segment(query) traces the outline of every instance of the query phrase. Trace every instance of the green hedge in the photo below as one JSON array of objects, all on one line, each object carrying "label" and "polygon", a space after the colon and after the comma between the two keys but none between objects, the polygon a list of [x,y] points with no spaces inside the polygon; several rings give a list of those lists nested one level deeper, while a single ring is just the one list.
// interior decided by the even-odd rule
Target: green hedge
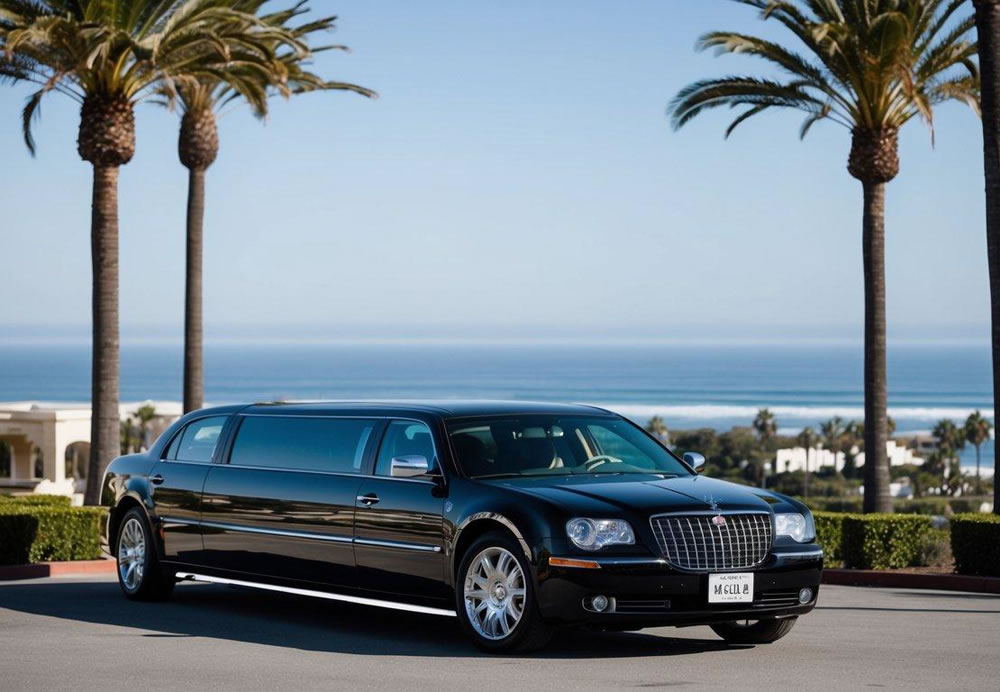
[{"label": "green hedge", "polygon": [[98,559],[101,555],[99,536],[100,523],[106,515],[105,508],[87,507],[62,507],[50,505],[2,501],[0,505],[0,565],[13,565],[39,562]]},{"label": "green hedge", "polygon": [[842,542],[842,527],[844,518],[850,515],[837,512],[814,512],[813,516],[816,530],[816,541],[822,548],[824,552],[824,566],[829,567],[843,567]]},{"label": "green hedge", "polygon": [[956,564],[956,571],[961,574],[989,576],[1000,576],[1000,516],[992,514],[963,514],[952,517],[950,521],[951,545]]},{"label": "green hedge", "polygon": [[[895,513],[904,514],[947,515],[949,509],[955,513],[976,512],[984,501],[990,501],[985,497],[949,497],[936,496],[910,499],[896,499],[892,502]],[[821,497],[797,498],[815,512],[836,512],[861,513],[863,506],[863,497]]]},{"label": "green hedge", "polygon": [[71,507],[71,500],[70,496],[38,494],[39,495],[0,495],[0,505],[9,504],[36,506],[67,507]]},{"label": "green hedge", "polygon": [[842,525],[842,553],[844,565],[849,568],[862,569],[892,569],[920,565],[925,540],[932,530],[931,517],[917,514],[869,514],[865,515],[845,515]]}]

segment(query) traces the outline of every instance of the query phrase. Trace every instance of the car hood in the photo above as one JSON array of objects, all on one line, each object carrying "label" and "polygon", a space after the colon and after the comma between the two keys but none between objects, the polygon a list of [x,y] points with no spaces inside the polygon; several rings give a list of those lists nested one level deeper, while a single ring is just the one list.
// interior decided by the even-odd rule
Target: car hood
[{"label": "car hood", "polygon": [[768,491],[701,476],[670,478],[652,475],[627,475],[607,477],[578,475],[580,476],[547,476],[497,480],[490,483],[545,499],[556,506],[575,513],[588,514],[615,509],[627,512],[654,514],[664,512],[735,511],[767,511],[773,506],[780,510],[786,503],[782,497]]}]

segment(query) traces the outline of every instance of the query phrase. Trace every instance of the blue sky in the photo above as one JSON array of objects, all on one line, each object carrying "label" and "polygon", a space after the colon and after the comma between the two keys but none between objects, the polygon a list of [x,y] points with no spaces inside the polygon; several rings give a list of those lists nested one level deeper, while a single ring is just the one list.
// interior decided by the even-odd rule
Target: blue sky
[{"label": "blue sky", "polygon": [[[282,334],[407,333],[691,336],[860,336],[863,308],[859,185],[845,170],[850,134],[834,124],[821,124],[799,143],[797,114],[766,115],[745,124],[727,141],[722,137],[730,112],[712,112],[674,133],[664,107],[677,90],[695,78],[761,67],[754,59],[694,52],[698,34],[722,27],[781,36],[748,8],[723,0],[624,2],[435,2],[323,0],[312,4],[340,16],[333,40],[350,45],[353,53],[320,55],[316,71],[379,90],[374,102],[351,94],[316,94],[276,103],[266,125],[237,109],[221,119],[222,151],[207,180],[205,315],[209,333],[273,331]],[[987,337],[988,299],[979,121],[962,106],[948,105],[936,112],[936,149],[921,123],[907,125],[902,137],[902,173],[889,187],[887,219],[888,311],[891,335]],[[89,323],[89,168],[75,154],[78,108],[57,95],[45,101],[37,128],[38,157],[31,160],[20,139],[19,116],[27,90],[0,90],[0,180],[7,220],[0,236],[5,301],[0,299],[0,324],[52,331]],[[121,305],[124,333],[181,335],[186,174],[176,157],[177,115],[150,105],[138,110],[138,152],[121,176]]]}]

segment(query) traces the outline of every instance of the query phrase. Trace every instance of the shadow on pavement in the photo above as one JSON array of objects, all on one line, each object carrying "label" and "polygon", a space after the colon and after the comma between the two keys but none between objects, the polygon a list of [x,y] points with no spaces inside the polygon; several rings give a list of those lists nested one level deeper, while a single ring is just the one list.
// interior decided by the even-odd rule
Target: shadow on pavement
[{"label": "shadow on pavement", "polygon": [[950,592],[913,590],[911,591],[893,591],[892,594],[898,596],[924,598],[974,599],[1000,600],[1000,594],[996,594],[972,592]]},{"label": "shadow on pavement", "polygon": [[[148,630],[141,636],[155,638],[200,637],[238,641],[319,652],[406,656],[474,657],[485,656],[466,640],[455,619],[378,609],[267,592],[210,585],[179,585],[171,601],[164,603],[142,603],[125,600],[115,582],[46,582],[0,587],[0,609],[91,623]],[[681,655],[733,649],[720,640],[663,637],[639,633],[609,633],[584,630],[559,630],[546,650],[530,655],[535,658],[615,658]]]}]

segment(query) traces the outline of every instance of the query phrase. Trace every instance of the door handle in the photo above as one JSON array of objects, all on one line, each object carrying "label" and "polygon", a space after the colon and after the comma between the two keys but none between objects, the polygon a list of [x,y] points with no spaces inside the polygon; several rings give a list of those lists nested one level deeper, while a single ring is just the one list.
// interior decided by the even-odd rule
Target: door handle
[{"label": "door handle", "polygon": [[361,503],[368,507],[372,506],[380,501],[379,497],[373,493],[370,493],[366,495],[361,495],[357,496],[357,502]]},{"label": "door handle", "polygon": [[159,485],[163,483],[164,479],[161,474],[157,474],[149,478],[149,481],[155,485]]}]

